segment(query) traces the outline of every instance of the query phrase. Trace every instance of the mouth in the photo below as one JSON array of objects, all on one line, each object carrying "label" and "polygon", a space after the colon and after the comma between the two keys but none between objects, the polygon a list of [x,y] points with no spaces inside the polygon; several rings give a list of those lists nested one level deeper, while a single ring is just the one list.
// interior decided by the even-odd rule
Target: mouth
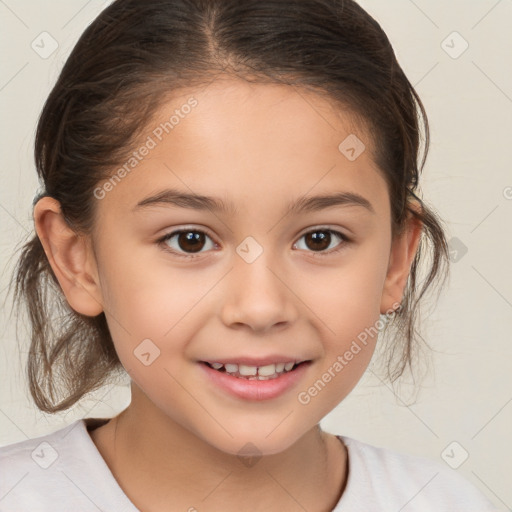
[{"label": "mouth", "polygon": [[296,370],[299,366],[309,364],[311,360],[305,360],[301,361],[292,361],[268,364],[260,366],[255,366],[242,364],[213,362],[201,361],[201,363],[216,371],[239,379],[252,381],[257,380],[261,381],[278,379],[280,377]]},{"label": "mouth", "polygon": [[[249,402],[271,400],[290,393],[299,386],[300,382],[309,381],[309,367],[314,364],[312,360],[284,361],[290,358],[281,358],[281,362],[268,364],[268,359],[256,361],[265,365],[255,366],[244,364],[238,364],[234,362],[206,361],[198,361],[204,375],[215,393],[227,394],[232,397]],[[244,362],[255,362],[246,360]]]}]

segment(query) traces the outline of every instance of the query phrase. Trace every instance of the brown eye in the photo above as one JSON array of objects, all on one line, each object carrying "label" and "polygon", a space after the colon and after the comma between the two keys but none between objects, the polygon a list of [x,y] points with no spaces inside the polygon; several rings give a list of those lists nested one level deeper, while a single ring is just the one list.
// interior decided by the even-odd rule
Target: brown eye
[{"label": "brown eye", "polygon": [[[336,231],[329,229],[317,229],[304,234],[300,239],[304,239],[306,250],[316,252],[324,252],[329,253],[335,252],[343,247],[347,243],[349,242],[348,238]],[[337,238],[339,239],[344,243],[338,243],[334,250],[326,251]],[[298,242],[295,246],[299,246]]]},{"label": "brown eye", "polygon": [[327,249],[330,245],[331,237],[330,233],[326,231],[315,231],[317,232],[312,232],[305,235],[306,245],[310,248],[315,251],[319,251]]},{"label": "brown eye", "polygon": [[160,241],[167,246],[170,251],[181,256],[186,256],[189,254],[199,253],[204,247],[208,245],[208,240],[210,240],[211,248],[214,246],[209,236],[204,232],[200,230],[186,229],[188,230],[183,230],[175,231],[163,237]]},{"label": "brown eye", "polygon": [[205,235],[202,233],[188,231],[190,232],[181,232],[178,236],[177,240],[180,248],[187,252],[199,252],[205,244]]}]

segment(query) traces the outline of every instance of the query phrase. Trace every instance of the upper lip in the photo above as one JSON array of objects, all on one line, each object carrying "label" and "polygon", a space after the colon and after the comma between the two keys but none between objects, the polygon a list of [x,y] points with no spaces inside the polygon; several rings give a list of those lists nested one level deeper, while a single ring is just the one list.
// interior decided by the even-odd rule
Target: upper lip
[{"label": "upper lip", "polygon": [[202,361],[209,363],[234,364],[259,367],[277,363],[284,363],[291,362],[300,363],[308,360],[309,359],[299,357],[279,355],[273,355],[275,356],[270,356],[258,358],[246,356],[209,359]]}]

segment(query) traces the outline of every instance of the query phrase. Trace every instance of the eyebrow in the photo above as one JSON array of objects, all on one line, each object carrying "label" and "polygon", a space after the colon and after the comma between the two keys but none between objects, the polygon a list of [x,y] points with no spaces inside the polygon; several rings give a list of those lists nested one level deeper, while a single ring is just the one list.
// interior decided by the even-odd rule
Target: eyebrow
[{"label": "eyebrow", "polygon": [[[147,207],[156,206],[172,205],[180,207],[197,210],[208,210],[233,215],[238,213],[236,208],[233,203],[223,201],[222,199],[193,193],[188,193],[174,189],[166,189],[142,200],[133,208],[133,212]],[[369,200],[359,194],[351,192],[338,192],[333,194],[314,196],[304,196],[296,200],[289,203],[286,210],[287,214],[295,214],[318,211],[335,206],[358,206],[364,208],[375,215],[375,211]]]}]

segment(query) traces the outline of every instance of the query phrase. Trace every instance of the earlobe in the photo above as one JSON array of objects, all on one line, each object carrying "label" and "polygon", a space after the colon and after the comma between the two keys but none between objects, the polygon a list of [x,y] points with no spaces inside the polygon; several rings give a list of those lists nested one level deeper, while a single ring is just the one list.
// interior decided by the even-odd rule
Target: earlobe
[{"label": "earlobe", "polygon": [[[396,309],[396,305],[401,303],[404,291],[410,271],[411,266],[417,251],[423,228],[422,222],[411,214],[409,214],[407,225],[402,234],[396,237],[392,243],[388,268],[383,290],[380,313],[385,314]],[[410,205],[417,210],[422,208],[418,205]]]},{"label": "earlobe", "polygon": [[62,213],[59,202],[53,198],[47,196],[40,199],[34,207],[34,219],[36,231],[54,273],[71,308],[77,312],[87,316],[96,316],[103,311],[102,298],[96,268],[96,263],[89,239],[75,232],[67,223]]}]

